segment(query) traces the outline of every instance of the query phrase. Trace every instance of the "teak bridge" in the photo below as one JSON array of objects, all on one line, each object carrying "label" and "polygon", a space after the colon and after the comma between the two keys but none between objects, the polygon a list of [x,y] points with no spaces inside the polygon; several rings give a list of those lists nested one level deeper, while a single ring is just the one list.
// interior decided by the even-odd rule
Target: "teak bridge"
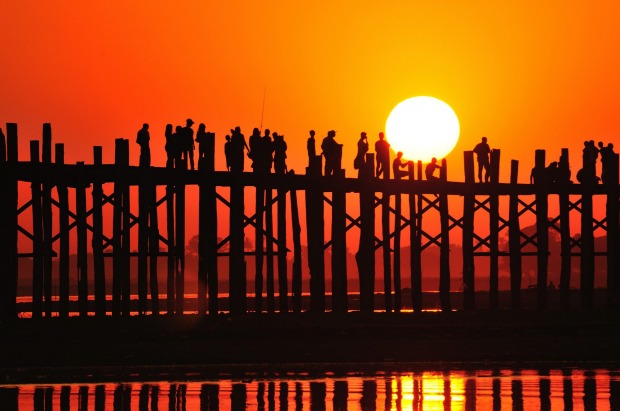
[{"label": "teak bridge", "polygon": [[[607,268],[607,302],[610,307],[620,307],[620,248],[618,154],[612,168],[612,184],[517,184],[518,160],[511,161],[510,183],[499,183],[500,150],[491,152],[491,182],[475,183],[473,151],[464,152],[465,182],[449,182],[444,160],[439,182],[422,181],[422,164],[409,163],[408,180],[374,179],[374,154],[367,154],[364,174],[372,177],[346,178],[344,169],[337,169],[334,176],[322,176],[321,156],[311,159],[305,175],[214,171],[214,156],[200,158],[198,170],[129,166],[129,140],[115,140],[115,164],[102,164],[102,147],[94,146],[94,164],[64,164],[64,144],[55,144],[53,162],[51,126],[44,123],[42,141],[30,141],[30,161],[19,161],[17,124],[9,123],[5,140],[0,143],[0,182],[3,194],[0,212],[0,316],[12,319],[25,310],[18,308],[17,288],[20,260],[32,260],[32,301],[28,306],[31,317],[185,313],[188,298],[185,291],[186,187],[193,185],[199,188],[197,306],[198,314],[299,312],[308,309],[313,312],[374,311],[382,298],[381,310],[399,313],[405,304],[417,311],[425,309],[422,299],[422,254],[430,245],[439,247],[439,294],[442,311],[452,310],[449,257],[450,233],[459,228],[462,239],[463,310],[476,309],[474,256],[489,258],[489,308],[499,308],[499,257],[508,256],[510,265],[510,306],[521,309],[523,257],[537,258],[536,307],[547,309],[549,242],[549,230],[557,230],[561,239],[561,274],[559,286],[562,308],[570,308],[571,256],[579,256],[581,309],[593,309],[595,256],[605,256]],[[347,230],[360,229],[356,256],[360,305],[353,307],[346,277],[356,270],[346,266]],[[298,208],[298,190],[305,193],[305,217],[310,290],[309,305],[302,304],[302,229]],[[401,283],[401,239],[409,235],[411,284]],[[228,258],[228,297],[219,294],[218,258]],[[217,230],[222,204],[228,207],[228,237],[218,241]],[[383,290],[375,291],[375,255],[378,250],[383,258]],[[246,258],[255,258],[254,293],[247,293]],[[520,217],[531,213],[537,224],[533,236],[520,230]],[[602,195],[606,201],[605,218],[593,218],[593,197]],[[598,228],[607,231],[607,250],[595,250],[593,232]],[[252,252],[244,249],[244,228],[254,226],[256,248]],[[331,296],[326,293],[325,250],[331,246]],[[359,216],[351,215],[347,209],[347,192],[359,195]],[[423,223],[430,213],[439,218],[440,228],[438,235],[426,230]],[[166,290],[158,290],[158,263],[164,259],[167,267]],[[580,214],[581,236],[571,236],[570,215]],[[462,202],[462,216],[450,213],[449,198],[457,196]],[[255,207],[249,216],[243,202],[247,191],[255,195]],[[78,266],[70,264],[70,238],[74,232]],[[549,196],[558,196],[559,216],[549,214]],[[138,186],[138,214],[131,209],[131,186]],[[32,252],[18,252],[18,235],[32,244]],[[482,214],[489,224],[482,233],[474,224],[474,216]],[[545,150],[535,151],[535,166],[545,168]],[[292,271],[289,276],[287,237],[292,236]],[[508,233],[508,249],[500,250],[500,234]],[[507,197],[508,215],[500,213],[500,200]],[[131,251],[132,231],[137,231],[137,251]],[[411,287],[411,301],[403,301],[403,288]],[[70,282],[77,281],[77,296],[70,295]],[[325,227],[325,212],[331,213],[331,227]],[[227,187],[228,199],[218,192],[217,187]],[[132,272],[131,258],[137,258],[137,273]],[[160,221],[158,208],[165,209],[165,222]],[[30,183],[30,190],[18,188],[19,183]],[[407,204],[408,215],[403,214],[403,196]],[[137,284],[137,297],[133,297],[132,284]],[[274,213],[278,226],[274,232]]]}]

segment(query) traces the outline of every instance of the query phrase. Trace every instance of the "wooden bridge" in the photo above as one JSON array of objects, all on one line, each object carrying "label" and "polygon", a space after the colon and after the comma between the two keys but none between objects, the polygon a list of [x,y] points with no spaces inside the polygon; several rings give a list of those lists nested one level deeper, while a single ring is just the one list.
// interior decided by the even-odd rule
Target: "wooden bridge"
[{"label": "wooden bridge", "polygon": [[[499,183],[500,150],[491,152],[491,183],[475,183],[473,152],[464,152],[465,182],[448,181],[445,160],[439,182],[423,181],[422,164],[409,164],[408,180],[374,179],[374,154],[367,154],[366,178],[346,178],[344,170],[336,170],[335,176],[322,176],[321,156],[311,160],[305,175],[290,173],[283,175],[214,171],[214,158],[200,158],[198,170],[129,166],[129,140],[116,139],[114,164],[102,164],[102,147],[94,146],[93,163],[64,164],[64,144],[55,144],[53,157],[51,126],[44,123],[42,141],[30,141],[30,161],[19,161],[17,124],[6,124],[7,138],[0,145],[0,182],[3,194],[0,211],[0,316],[13,319],[23,308],[18,308],[17,287],[21,261],[32,261],[32,301],[27,306],[31,317],[184,313],[187,306],[185,261],[186,227],[186,187],[197,186],[199,195],[198,228],[197,310],[199,314],[266,312],[347,312],[353,308],[370,313],[380,305],[382,310],[399,312],[406,305],[417,311],[425,309],[422,298],[422,254],[429,246],[439,247],[439,292],[442,310],[476,309],[474,256],[489,258],[489,308],[499,309],[499,257],[510,258],[510,306],[520,309],[523,284],[522,258],[537,258],[537,308],[547,309],[549,230],[557,230],[561,239],[561,274],[559,286],[563,309],[570,307],[571,256],[579,256],[581,308],[593,309],[595,256],[605,256],[607,269],[607,302],[610,307],[620,306],[620,246],[618,160],[616,153],[611,184],[517,184],[518,161],[512,159],[509,183]],[[450,289],[449,245],[455,230],[461,235],[463,267],[462,307],[453,307]],[[355,267],[347,267],[347,230],[359,229]],[[520,218],[528,213],[537,221],[534,236],[521,231]],[[603,229],[607,234],[607,250],[594,250],[594,230]],[[593,217],[593,199],[601,195],[606,201],[605,218]],[[325,250],[331,247],[331,296],[326,293]],[[255,260],[254,293],[247,292],[248,277],[246,260],[250,258]],[[309,278],[302,278],[302,235],[307,239]],[[349,282],[359,281],[359,306],[350,307]],[[301,230],[297,191],[304,192],[306,231]],[[359,196],[359,215],[351,215],[347,206],[347,193]],[[432,213],[439,218],[440,228],[438,235],[422,225]],[[410,261],[401,261],[401,240],[406,234],[411,245]],[[244,249],[245,227],[253,226],[255,250]],[[158,265],[164,260],[167,268],[165,291],[159,289]],[[225,216],[230,234],[218,242],[218,222]],[[581,236],[571,235],[570,216],[579,214]],[[410,264],[411,284],[401,283],[401,264]],[[302,305],[302,282],[310,283],[310,306]],[[229,294],[223,297],[218,288],[223,276],[228,275]],[[549,215],[550,195],[558,199],[559,215]],[[256,195],[254,210],[243,207],[247,193]],[[75,268],[70,265],[71,235],[78,256]],[[536,167],[545,167],[545,152],[536,150]],[[481,214],[489,224],[482,232],[473,222]],[[375,271],[375,254],[382,253],[383,273]],[[228,258],[228,272],[219,272],[219,258]],[[500,235],[508,234],[508,249],[500,249]],[[132,232],[137,231],[137,251],[131,251]],[[375,290],[376,276],[383,276],[383,290]],[[72,279],[77,281],[77,299],[70,295]],[[403,301],[403,288],[411,288],[411,301]],[[18,246],[31,242],[31,252],[20,252]],[[458,216],[448,205],[462,201]],[[508,213],[500,207],[500,197],[508,199]],[[331,227],[325,227],[325,213],[330,213]],[[30,190],[18,189],[19,183],[30,183]],[[132,272],[132,258],[137,258],[137,272]],[[132,212],[131,203],[137,201],[138,213]],[[293,253],[291,273],[287,256]],[[137,185],[138,199],[130,189]],[[291,235],[293,250],[286,248]],[[227,187],[226,197],[217,188]]]}]

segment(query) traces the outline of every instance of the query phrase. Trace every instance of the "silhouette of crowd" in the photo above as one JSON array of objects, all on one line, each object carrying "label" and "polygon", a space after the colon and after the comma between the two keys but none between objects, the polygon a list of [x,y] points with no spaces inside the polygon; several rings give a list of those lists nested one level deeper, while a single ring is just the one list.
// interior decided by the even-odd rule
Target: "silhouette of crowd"
[{"label": "silhouette of crowd", "polygon": [[[248,143],[238,125],[225,138],[224,150],[227,171],[236,173],[245,171],[245,155],[250,159],[253,172],[262,174],[266,173],[287,174],[289,170],[286,163],[288,147],[283,135],[266,129],[262,133],[258,128],[254,128]],[[193,120],[189,118],[184,122],[186,126],[167,124],[165,130],[165,150],[167,154],[166,167],[195,170],[194,151],[198,142],[198,161],[214,158],[215,133],[207,131],[204,123],[200,123],[194,139]],[[361,131],[357,146],[357,152],[353,162],[354,169],[358,170],[358,178],[366,178],[373,177],[388,179],[393,175],[394,179],[399,180],[410,176],[409,169],[412,162],[403,159],[403,152],[398,152],[390,167],[390,145],[381,131],[375,143],[376,163],[375,170],[369,170],[367,163],[368,159],[369,143],[367,133]],[[583,167],[576,174],[577,182],[584,184],[612,184],[617,183],[614,171],[616,155],[613,144],[600,142],[596,146],[594,140],[586,140],[583,146]],[[317,154],[315,131],[310,129],[307,144],[308,163],[310,168],[319,157],[324,157],[324,176],[335,176],[342,167],[343,144],[336,142],[336,130],[330,130],[320,143],[321,152]],[[558,161],[551,162],[548,166],[538,165],[533,168],[530,175],[530,184],[572,184],[567,155],[563,154]],[[493,151],[489,146],[487,137],[482,137],[480,142],[472,149],[476,156],[479,183],[488,183],[491,179],[491,166],[490,156]],[[149,126],[146,122],[138,132],[136,142],[140,147],[139,167],[150,167],[151,161]],[[442,169],[434,157],[426,166],[424,175],[428,181],[438,181],[435,171]],[[600,154],[602,169],[600,176],[596,172],[596,162]]]}]

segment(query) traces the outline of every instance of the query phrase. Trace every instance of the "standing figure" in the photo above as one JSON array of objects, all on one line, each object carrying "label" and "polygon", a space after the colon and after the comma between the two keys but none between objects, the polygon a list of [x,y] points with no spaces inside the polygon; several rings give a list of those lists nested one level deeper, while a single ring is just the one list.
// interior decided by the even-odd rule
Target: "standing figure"
[{"label": "standing figure", "polygon": [[259,128],[254,128],[252,134],[249,139],[249,149],[248,156],[252,161],[252,167],[255,173],[256,172],[260,171],[261,167],[262,154],[261,151],[261,137]]},{"label": "standing figure", "polygon": [[174,168],[175,148],[173,138],[173,124],[167,124],[165,130],[165,150],[167,155],[166,168]]},{"label": "standing figure", "polygon": [[489,173],[490,165],[490,160],[489,156],[491,151],[487,141],[487,137],[482,137],[481,142],[476,145],[473,150],[477,157],[478,169],[478,174],[479,182],[483,183],[482,176],[482,170],[485,169],[485,175],[484,182],[489,182],[490,178],[490,171]]},{"label": "standing figure", "polygon": [[583,166],[580,177],[578,179],[581,183],[592,184],[597,184],[599,180],[600,180],[596,174],[596,160],[600,151],[597,149],[593,140],[589,141],[584,141],[583,158]]},{"label": "standing figure", "polygon": [[369,150],[369,146],[366,132],[362,132],[359,139],[357,143],[357,152],[356,156],[354,160],[354,168],[358,170],[358,179],[364,173],[366,164],[366,154]]},{"label": "standing figure", "polygon": [[230,135],[226,135],[225,138],[226,141],[224,145],[224,150],[226,162],[226,167],[229,172],[231,171],[232,157],[232,152],[231,139]]},{"label": "standing figure", "polygon": [[276,174],[286,174],[287,172],[286,160],[287,156],[286,153],[287,149],[287,145],[284,139],[284,135],[279,135],[274,132],[273,135],[273,142],[274,158],[273,156],[274,164],[274,170]]},{"label": "standing figure", "polygon": [[408,176],[408,170],[401,170],[401,168],[406,167],[408,167],[409,161],[405,161],[404,163],[402,159],[403,153],[399,151],[397,154],[397,156],[394,160],[392,164],[394,179],[399,180],[403,178]]},{"label": "standing figure", "polygon": [[377,161],[376,168],[376,178],[379,178],[382,173],[384,178],[389,178],[389,166],[390,154],[389,152],[390,148],[390,144],[385,140],[385,136],[383,132],[379,132],[379,140],[375,143],[376,161]]},{"label": "standing figure", "polygon": [[614,162],[614,157],[613,144],[609,142],[607,146],[603,146],[603,142],[599,142],[599,150],[601,157],[602,169],[601,176],[601,180],[603,184],[613,184],[614,182],[613,173],[612,169]]},{"label": "standing figure", "polygon": [[437,177],[433,175],[436,169],[441,169],[441,166],[437,165],[437,160],[434,156],[431,161],[431,163],[428,163],[425,169],[425,175],[427,180],[430,181],[437,181],[441,180]]},{"label": "standing figure", "polygon": [[309,133],[310,137],[307,140],[307,149],[309,160],[309,166],[311,166],[312,160],[316,157],[315,132],[314,130],[310,130]]},{"label": "standing figure", "polygon": [[271,169],[273,164],[273,150],[274,152],[273,144],[269,129],[265,129],[264,134],[260,141],[259,149],[260,157],[259,168],[261,173],[271,173]]},{"label": "standing figure", "polygon": [[322,153],[325,158],[325,176],[334,175],[335,167],[336,169],[338,144],[335,140],[336,131],[330,130],[327,135],[323,140],[321,144]]},{"label": "standing figure", "polygon": [[184,147],[185,132],[182,126],[178,125],[175,129],[175,132],[172,136],[173,147],[175,168],[180,169],[182,168],[187,169],[187,162],[183,159]]},{"label": "standing figure", "polygon": [[189,158],[189,163],[191,167],[191,171],[195,169],[194,164],[194,152],[195,148],[194,139],[194,130],[190,127],[194,124],[193,120],[188,118],[186,121],[186,127],[182,130],[184,130],[184,144],[183,153],[184,159],[186,166]]},{"label": "standing figure", "polygon": [[232,135],[231,136],[231,159],[232,161],[230,165],[232,172],[244,172],[244,150],[250,150],[246,142],[244,135],[242,134],[239,125],[233,130],[231,130]]},{"label": "standing figure", "polygon": [[149,143],[150,142],[149,125],[146,123],[144,123],[142,128],[138,132],[136,141],[140,148],[139,167],[149,167],[150,165],[151,159]]}]

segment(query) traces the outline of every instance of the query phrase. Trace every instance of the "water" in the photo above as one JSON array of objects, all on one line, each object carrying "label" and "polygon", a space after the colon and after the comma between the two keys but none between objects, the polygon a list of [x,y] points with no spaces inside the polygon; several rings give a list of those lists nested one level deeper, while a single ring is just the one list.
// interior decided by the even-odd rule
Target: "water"
[{"label": "water", "polygon": [[23,385],[0,386],[1,410],[61,410],[124,410],[299,410],[532,410],[620,410],[620,371],[604,369],[585,370],[581,369],[520,370],[502,369],[501,370],[404,372],[366,374],[362,373],[342,374],[288,374],[280,378],[265,379],[248,377],[242,380],[222,379],[206,381],[194,380],[183,381],[115,382],[93,384]]}]

